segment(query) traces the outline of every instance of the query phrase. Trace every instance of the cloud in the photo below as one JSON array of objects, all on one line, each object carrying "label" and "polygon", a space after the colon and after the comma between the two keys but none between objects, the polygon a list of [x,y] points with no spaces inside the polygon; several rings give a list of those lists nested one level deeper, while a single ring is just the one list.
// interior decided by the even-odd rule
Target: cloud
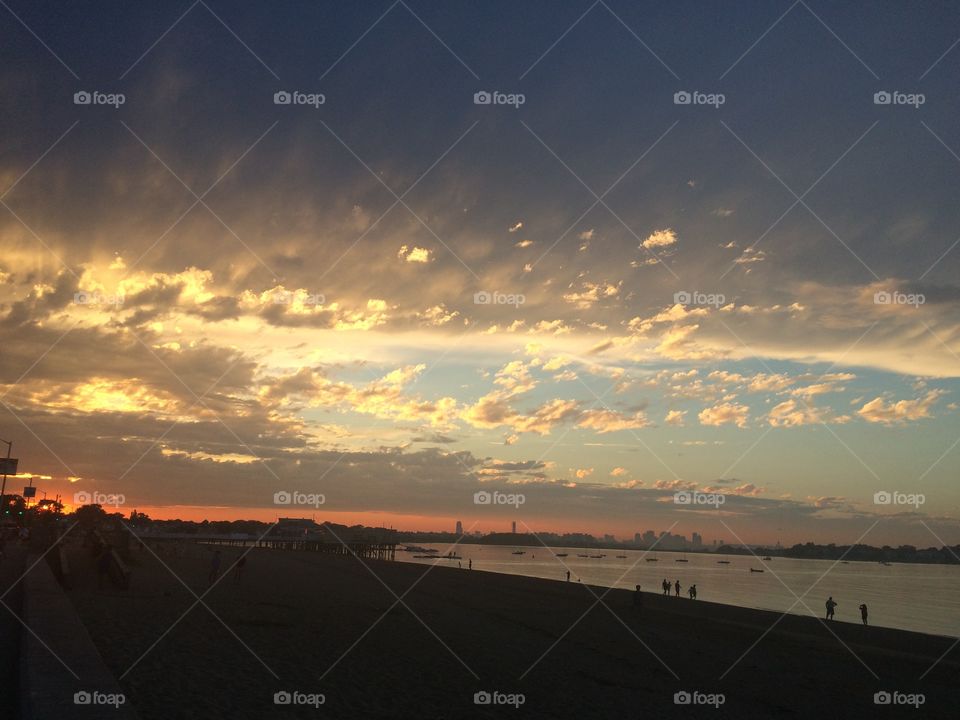
[{"label": "cloud", "polygon": [[402,245],[397,253],[397,257],[404,260],[409,263],[428,263],[431,259],[429,249],[418,247],[409,247],[406,245]]},{"label": "cloud", "polygon": [[619,477],[624,475],[628,472],[625,468],[621,467],[614,467],[610,472],[611,477]]},{"label": "cloud", "polygon": [[593,240],[595,233],[594,229],[590,229],[579,233],[578,238],[582,241],[588,241]]},{"label": "cloud", "polygon": [[667,228],[668,229],[657,230],[650,234],[642,243],[642,247],[651,250],[658,248],[670,247],[676,243],[678,239],[674,230]]},{"label": "cloud", "polygon": [[577,423],[578,427],[592,429],[601,434],[629,429],[637,429],[651,426],[645,414],[641,411],[628,415],[605,409],[584,410]]},{"label": "cloud", "polygon": [[524,223],[522,221],[518,221],[518,222],[508,228],[508,232],[513,233],[517,232],[524,227]]},{"label": "cloud", "polygon": [[680,411],[672,410],[667,413],[665,420],[666,425],[677,427],[683,427],[686,411]]},{"label": "cloud", "polygon": [[706,408],[699,413],[698,417],[701,424],[709,426],[719,426],[727,424],[734,424],[740,428],[746,427],[749,413],[749,408],[745,405],[726,403],[722,403],[710,408]]},{"label": "cloud", "polygon": [[928,392],[923,397],[911,400],[902,400],[890,403],[882,397],[878,397],[866,403],[857,411],[858,415],[869,422],[887,424],[898,424],[921,419],[931,417],[930,411],[938,399],[946,393],[942,390],[935,389]]}]

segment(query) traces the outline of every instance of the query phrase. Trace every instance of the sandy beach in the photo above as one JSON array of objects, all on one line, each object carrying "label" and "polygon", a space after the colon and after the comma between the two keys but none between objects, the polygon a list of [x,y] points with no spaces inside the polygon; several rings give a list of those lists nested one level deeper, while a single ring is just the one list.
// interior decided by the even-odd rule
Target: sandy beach
[{"label": "sandy beach", "polygon": [[[923,717],[947,717],[956,689],[957,656],[951,653],[921,680],[954,639],[836,622],[827,629],[814,619],[741,608],[644,592],[640,610],[628,591],[612,590],[596,605],[605,589],[570,583],[440,567],[431,570],[407,564],[304,553],[252,550],[240,583],[227,575],[197,606],[189,588],[201,596],[208,586],[211,548],[187,544],[159,551],[162,563],[147,550],[133,552],[133,581],[129,590],[98,589],[92,561],[81,547],[71,548],[72,588],[68,593],[107,664],[126,691],[129,701],[143,718],[375,717],[466,718],[511,716],[541,718],[636,717],[655,713],[661,717],[686,717],[695,712],[719,718],[919,716],[914,706],[876,707],[876,692],[924,693]],[[274,705],[275,692],[323,694],[321,707]],[[724,704],[693,707],[675,704],[675,692],[703,693],[695,699],[722,693]],[[522,706],[475,704],[475,693],[487,691],[506,703],[523,694]],[[225,571],[239,554],[239,548],[223,549]]]}]

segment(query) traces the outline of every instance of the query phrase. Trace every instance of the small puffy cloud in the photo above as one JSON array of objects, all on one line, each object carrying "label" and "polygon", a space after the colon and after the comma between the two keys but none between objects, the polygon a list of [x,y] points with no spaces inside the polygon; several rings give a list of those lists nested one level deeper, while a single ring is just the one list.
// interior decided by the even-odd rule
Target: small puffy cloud
[{"label": "small puffy cloud", "polygon": [[562,296],[565,301],[573,304],[582,309],[588,309],[602,299],[616,297],[620,291],[620,283],[614,285],[610,283],[593,283],[587,282],[582,285],[581,291],[572,291],[567,293]]},{"label": "small puffy cloud", "polygon": [[932,390],[922,397],[911,400],[902,400],[895,402],[888,402],[882,397],[878,397],[864,404],[856,413],[862,418],[872,423],[894,424],[917,420],[930,417],[930,411],[935,402],[946,392],[942,390]]},{"label": "small puffy cloud", "polygon": [[793,399],[789,399],[776,405],[770,412],[767,419],[770,425],[774,427],[794,427],[825,422],[824,411]]},{"label": "small puffy cloud", "polygon": [[578,236],[580,240],[585,241],[589,241],[593,239],[595,234],[595,230],[591,228],[591,229],[581,232]]},{"label": "small puffy cloud", "polygon": [[748,265],[764,261],[766,258],[766,253],[762,250],[756,250],[752,247],[747,247],[739,257],[734,262],[739,265]]},{"label": "small puffy cloud", "polygon": [[414,263],[426,263],[430,261],[430,250],[418,247],[410,247],[406,245],[402,245],[397,254],[397,257],[407,262]]},{"label": "small puffy cloud", "polygon": [[613,477],[619,477],[627,474],[627,470],[622,467],[616,467],[611,470],[610,475]]},{"label": "small puffy cloud", "polygon": [[512,226],[508,228],[508,232],[513,233],[517,232],[522,229],[524,225],[522,221],[518,221],[517,223]]},{"label": "small puffy cloud", "polygon": [[677,236],[674,230],[667,228],[668,229],[657,230],[652,233],[642,242],[642,246],[647,249],[651,249],[668,247],[674,245],[677,241]]},{"label": "small puffy cloud", "polygon": [[582,468],[576,470],[574,474],[577,478],[581,480],[586,478],[593,474],[593,468]]},{"label": "small puffy cloud", "polygon": [[672,410],[667,413],[665,420],[666,425],[677,427],[683,427],[686,411],[680,411]]},{"label": "small puffy cloud", "polygon": [[749,411],[748,406],[739,404],[727,403],[722,403],[709,408],[707,408],[701,411],[698,416],[701,424],[711,426],[719,426],[727,424],[734,424],[740,428],[746,427]]},{"label": "small puffy cloud", "polygon": [[631,415],[622,414],[612,410],[601,409],[583,411],[577,423],[578,427],[592,429],[601,434],[629,429],[647,428],[650,424],[643,411],[639,411]]},{"label": "small puffy cloud", "polygon": [[515,247],[520,248],[525,248],[530,246],[534,244],[534,241],[529,239],[519,240],[516,244],[515,242]]},{"label": "small puffy cloud", "polygon": [[735,213],[733,209],[725,208],[721,207],[714,210],[712,214],[719,217],[728,217]]}]

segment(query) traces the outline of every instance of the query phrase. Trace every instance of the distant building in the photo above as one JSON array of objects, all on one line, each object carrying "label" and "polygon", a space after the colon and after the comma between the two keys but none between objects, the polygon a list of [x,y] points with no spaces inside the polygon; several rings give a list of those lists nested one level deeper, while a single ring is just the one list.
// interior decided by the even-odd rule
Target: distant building
[{"label": "distant building", "polygon": [[603,539],[604,543],[612,543],[616,542],[616,539],[614,535],[610,534],[604,534]]},{"label": "distant building", "polygon": [[702,537],[699,533],[695,532],[692,535],[692,546],[696,548],[700,548],[703,544]]},{"label": "distant building", "polygon": [[301,537],[311,533],[315,533],[322,530],[321,526],[311,519],[305,518],[283,518],[281,517],[269,533],[273,536],[294,537]]},{"label": "distant building", "polygon": [[512,528],[511,532],[514,534],[516,534],[516,521],[513,521],[512,524]]},{"label": "distant building", "polygon": [[462,536],[463,534],[463,529],[462,522],[458,520],[456,524],[455,534],[458,536]]},{"label": "distant building", "polygon": [[643,533],[642,540],[642,544],[648,547],[652,545],[656,542],[657,538],[656,533],[652,530],[648,530]]}]

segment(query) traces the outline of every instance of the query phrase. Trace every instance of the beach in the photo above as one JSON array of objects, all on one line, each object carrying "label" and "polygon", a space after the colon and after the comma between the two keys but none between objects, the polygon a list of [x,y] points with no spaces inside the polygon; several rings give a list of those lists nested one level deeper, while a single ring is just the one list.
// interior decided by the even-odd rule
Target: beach
[{"label": "beach", "polygon": [[[78,544],[70,548],[71,586],[68,595],[106,663],[141,718],[388,717],[445,718],[521,717],[542,718],[633,717],[688,717],[692,711],[719,718],[816,717],[919,716],[913,705],[876,707],[874,693],[889,692],[896,702],[923,693],[922,717],[947,717],[956,694],[957,655],[953,653],[936,662],[954,644],[951,638],[835,622],[827,628],[816,619],[663,596],[651,587],[637,609],[630,591],[478,571],[299,552],[252,550],[239,583],[229,573],[188,613],[207,588],[212,547],[184,544],[132,551],[130,589],[99,588],[92,558]],[[242,550],[224,547],[222,569],[226,572]],[[275,705],[277,692],[313,705]],[[675,703],[676,694],[691,700],[698,708]]]}]

